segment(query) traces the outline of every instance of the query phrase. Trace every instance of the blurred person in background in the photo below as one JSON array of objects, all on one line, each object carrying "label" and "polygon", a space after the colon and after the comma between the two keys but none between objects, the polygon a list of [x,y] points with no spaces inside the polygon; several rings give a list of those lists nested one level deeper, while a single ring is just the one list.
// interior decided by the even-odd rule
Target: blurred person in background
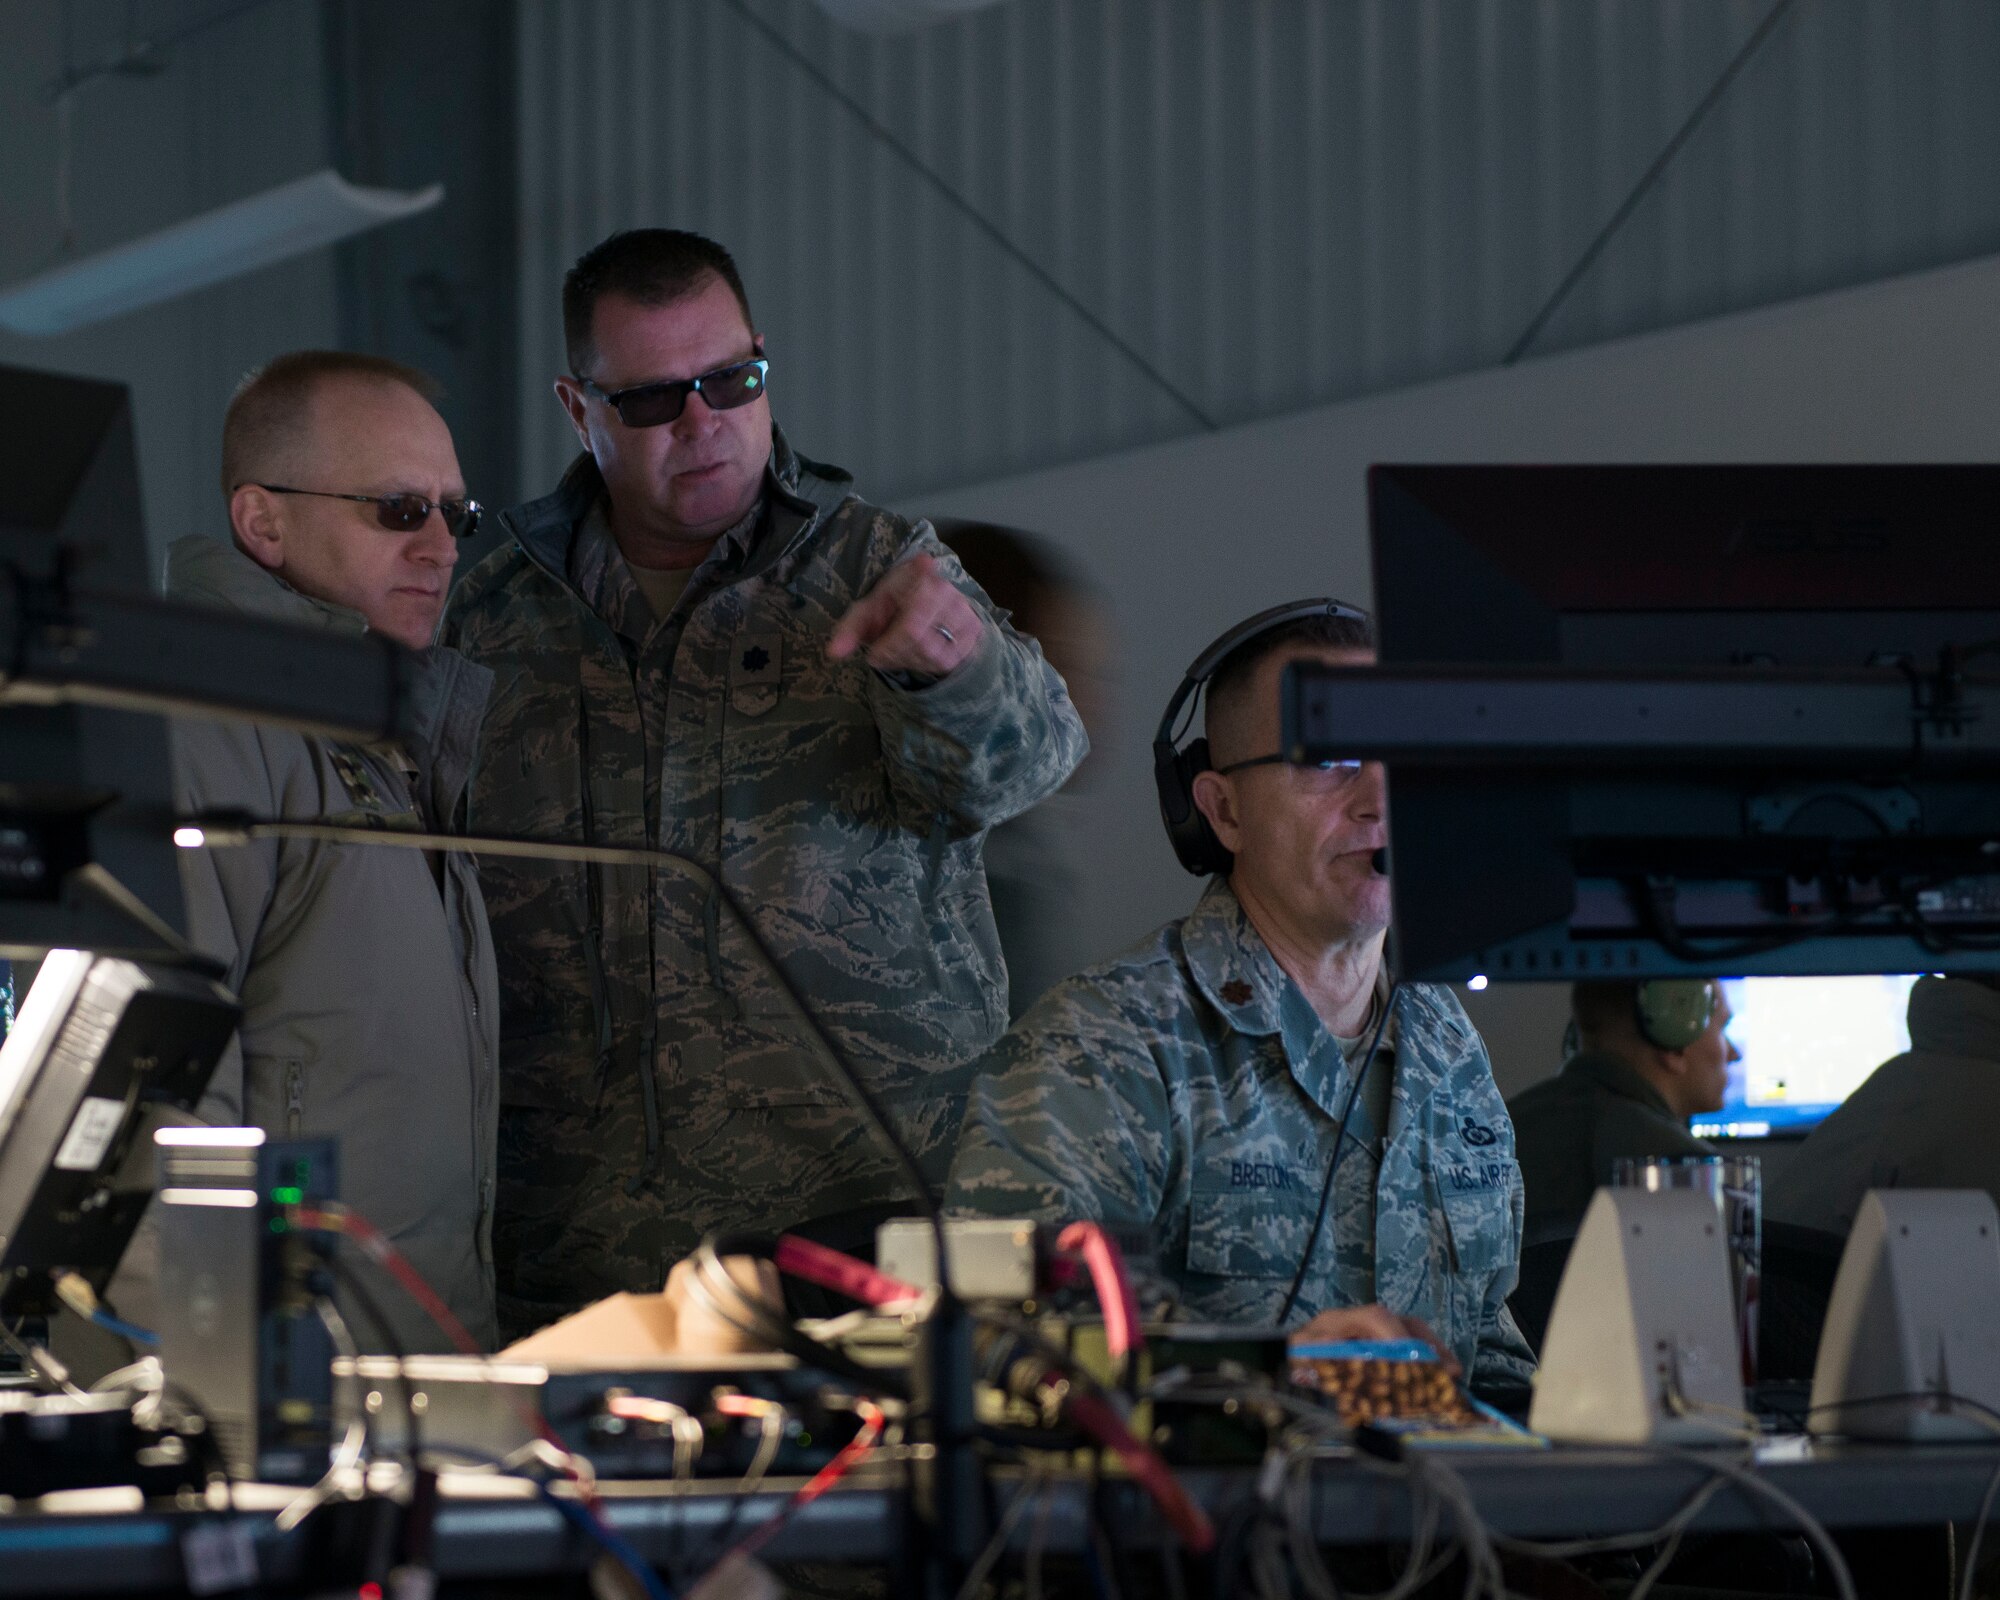
[{"label": "blurred person in background", "polygon": [[1571,1031],[1559,1074],[1525,1090],[1509,1101],[1526,1195],[1526,1235],[1531,1241],[1556,1234],[1573,1235],[1596,1189],[1608,1183],[1617,1158],[1711,1156],[1717,1151],[1688,1130],[1691,1116],[1720,1109],[1726,1095],[1728,1066],[1741,1057],[1725,1032],[1731,1013],[1719,983],[1712,980],[1667,979],[1647,982],[1588,981],[1573,985]]},{"label": "blurred person in background", "polygon": [[936,532],[1013,626],[1039,643],[1047,660],[1061,675],[1092,743],[1092,750],[1061,791],[988,832],[984,857],[995,920],[1008,972],[1010,1022],[1017,1019],[1047,990],[1101,952],[1091,948],[1078,913],[1087,882],[1078,839],[1084,789],[1102,760],[1112,692],[1109,676],[1109,610],[1101,593],[1052,539],[1023,530],[975,520],[937,519]]},{"label": "blurred person in background", "polygon": [[1925,977],[1912,986],[1907,1013],[1911,1050],[1884,1063],[1799,1145],[1766,1189],[1766,1212],[1772,1219],[1840,1235],[1849,1232],[1861,1200],[1870,1188],[1982,1188],[2000,1200],[2000,1154],[1991,1131],[2000,1120],[2000,974]]}]

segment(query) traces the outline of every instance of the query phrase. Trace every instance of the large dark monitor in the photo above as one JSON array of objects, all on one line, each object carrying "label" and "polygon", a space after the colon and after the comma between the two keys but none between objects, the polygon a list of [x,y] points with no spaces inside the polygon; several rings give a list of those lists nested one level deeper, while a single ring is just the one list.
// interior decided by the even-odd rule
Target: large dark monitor
[{"label": "large dark monitor", "polygon": [[[1984,968],[2000,961],[2000,701],[1978,647],[2000,639],[2000,467],[1503,467],[1377,466],[1369,480],[1382,678],[1369,705],[1382,712],[1399,673],[1407,696],[1372,725],[1388,742],[1353,754],[1389,753],[1396,940],[1406,976],[1535,979],[1711,973],[1859,973]],[[1340,699],[1317,702],[1322,736],[1336,738],[1344,715]],[[1948,681],[1935,670],[1948,651],[1964,652],[1962,672]]]},{"label": "large dark monitor", "polygon": [[43,580],[63,574],[80,587],[141,592],[149,587],[148,563],[129,392],[124,384],[0,365],[0,566]]},{"label": "large dark monitor", "polygon": [[[44,703],[35,691],[10,691],[0,663],[0,955],[30,956],[56,946],[159,957],[173,948],[157,925],[178,930],[183,920],[179,879],[168,827],[172,798],[166,731],[158,717],[88,705]],[[128,391],[119,384],[0,365],[0,604],[14,614],[45,612],[69,588],[140,595],[149,589],[148,560]]]}]

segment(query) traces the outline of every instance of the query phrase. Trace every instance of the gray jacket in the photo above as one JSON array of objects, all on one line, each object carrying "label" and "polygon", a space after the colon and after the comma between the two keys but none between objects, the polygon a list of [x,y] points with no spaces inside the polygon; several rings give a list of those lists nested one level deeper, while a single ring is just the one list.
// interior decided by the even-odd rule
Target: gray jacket
[{"label": "gray jacket", "polygon": [[1913,986],[1907,1009],[1912,1050],[1881,1065],[1799,1146],[1766,1190],[1766,1214],[1773,1219],[1839,1234],[1849,1231],[1863,1195],[1871,1188],[1984,1188],[2000,1199],[2000,1155],[1991,1132],[2000,1113],[2000,993],[1973,979],[1924,977]]},{"label": "gray jacket", "polygon": [[[338,1137],[340,1198],[385,1232],[484,1346],[496,1335],[490,1236],[494,1192],[498,999],[493,948],[472,857],[456,853],[431,860],[415,850],[263,840],[246,847],[183,853],[183,880],[193,941],[224,963],[245,1019],[201,1109],[205,1121],[259,1125],[274,1134]],[[445,649],[421,658],[417,728],[405,750],[367,749],[249,723],[184,721],[173,728],[177,794],[183,808],[439,831],[459,812],[492,676]],[[301,595],[224,541],[192,536],[173,545],[166,570],[169,597],[307,626],[363,632],[362,617]],[[367,1264],[367,1286],[406,1350],[451,1348],[410,1297]],[[383,1350],[390,1343],[363,1318],[350,1317],[362,1346]]]}]

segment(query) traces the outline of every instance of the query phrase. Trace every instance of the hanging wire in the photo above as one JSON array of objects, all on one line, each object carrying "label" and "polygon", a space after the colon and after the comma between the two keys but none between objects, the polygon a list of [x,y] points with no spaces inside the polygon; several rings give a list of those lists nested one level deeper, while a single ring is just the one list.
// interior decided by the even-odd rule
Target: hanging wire
[{"label": "hanging wire", "polygon": [[63,71],[45,85],[46,98],[59,104],[85,84],[110,75],[144,75],[163,70],[166,53],[183,42],[271,4],[273,0],[242,0],[237,4],[217,10],[177,30],[136,38],[131,37],[131,12],[127,12],[126,43],[116,52],[80,66],[74,65],[67,43],[69,12],[65,12],[65,46]]}]

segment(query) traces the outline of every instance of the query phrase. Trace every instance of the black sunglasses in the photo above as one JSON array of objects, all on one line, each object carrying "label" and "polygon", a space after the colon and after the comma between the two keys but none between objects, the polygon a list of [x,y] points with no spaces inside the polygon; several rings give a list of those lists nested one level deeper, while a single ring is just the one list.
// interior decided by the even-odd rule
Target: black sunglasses
[{"label": "black sunglasses", "polygon": [[310,490],[269,484],[254,484],[268,492],[331,498],[375,505],[378,523],[387,530],[402,533],[412,532],[424,525],[433,511],[440,513],[447,530],[456,541],[473,535],[483,510],[478,502],[468,499],[457,499],[435,502],[413,493],[371,495]]},{"label": "black sunglasses", "polygon": [[644,428],[670,424],[680,417],[689,395],[699,393],[711,410],[720,411],[738,408],[755,400],[765,392],[769,362],[767,358],[757,357],[687,379],[644,384],[609,393],[585,377],[574,380],[588,393],[616,409],[625,427]]}]

